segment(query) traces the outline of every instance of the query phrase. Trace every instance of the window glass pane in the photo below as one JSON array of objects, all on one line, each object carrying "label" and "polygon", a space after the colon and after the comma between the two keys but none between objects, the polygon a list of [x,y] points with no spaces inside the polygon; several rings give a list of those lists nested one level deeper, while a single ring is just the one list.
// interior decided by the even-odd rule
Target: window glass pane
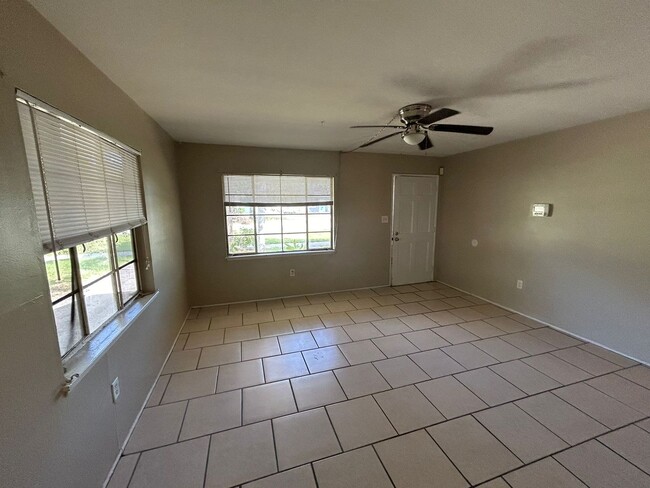
[{"label": "window glass pane", "polygon": [[324,232],[322,233],[309,233],[309,249],[331,249],[331,232]]},{"label": "window glass pane", "polygon": [[255,236],[233,236],[228,238],[228,252],[231,254],[238,254],[255,253]]},{"label": "window glass pane", "polygon": [[261,207],[256,207],[256,213],[257,215],[264,214],[280,214],[281,212],[281,207],[279,206],[259,206]]},{"label": "window glass pane", "polygon": [[253,191],[253,181],[252,176],[248,175],[225,175],[224,178],[225,193],[229,194],[252,195]]},{"label": "window glass pane", "polygon": [[254,176],[255,188],[255,195],[280,195],[280,176],[256,175]]},{"label": "window glass pane", "polygon": [[115,249],[116,247],[118,267],[123,265],[134,260],[135,258],[135,254],[133,246],[132,231],[128,230],[117,234],[115,234],[116,238]]},{"label": "window glass pane", "polygon": [[279,234],[274,234],[272,235],[264,235],[258,236],[258,252],[261,253],[282,252],[282,236]]},{"label": "window glass pane", "polygon": [[112,268],[111,267],[109,251],[109,243],[108,238],[102,238],[77,246],[77,252],[81,274],[83,284],[89,283],[110,272]]},{"label": "window glass pane", "polygon": [[75,294],[59,302],[53,306],[60,350],[62,356],[75,346],[84,336],[79,298],[79,294]]},{"label": "window glass pane", "polygon": [[282,176],[282,195],[306,195],[306,181],[304,176]]},{"label": "window glass pane", "polygon": [[319,206],[309,206],[308,208],[308,212],[311,213],[331,213],[331,205],[321,205]]},{"label": "window glass pane", "polygon": [[49,285],[52,301],[54,301],[72,292],[72,270],[69,249],[57,251],[57,258],[61,280],[57,280],[56,262],[55,264],[54,253],[47,253],[44,258]]},{"label": "window glass pane", "polygon": [[89,286],[84,288],[84,294],[86,309],[88,320],[88,327],[91,334],[108,320],[111,316],[117,312],[118,307],[113,285],[114,273],[104,278]]},{"label": "window glass pane", "polygon": [[331,195],[331,178],[327,177],[307,177],[307,191],[308,195]]},{"label": "window glass pane", "polygon": [[289,233],[306,232],[306,215],[283,215],[282,218],[283,233]]},{"label": "window glass pane", "polygon": [[254,234],[254,218],[251,216],[227,216],[227,231],[228,235]]},{"label": "window glass pane", "polygon": [[282,213],[285,214],[305,214],[306,212],[306,207],[304,206],[283,206],[282,209]]},{"label": "window glass pane", "polygon": [[257,233],[262,234],[273,234],[282,232],[281,221],[281,216],[273,216],[259,215],[255,217]]},{"label": "window glass pane", "polygon": [[253,212],[253,207],[247,206],[235,206],[227,205],[226,208],[226,214],[229,215],[233,215],[252,214]]},{"label": "window glass pane", "polygon": [[307,249],[306,242],[306,234],[283,234],[283,251],[302,251]]},{"label": "window glass pane", "polygon": [[122,297],[122,303],[125,303],[138,293],[138,285],[136,273],[135,262],[120,269],[120,281]]},{"label": "window glass pane", "polygon": [[309,222],[309,231],[331,231],[331,214],[311,214],[308,216]]}]

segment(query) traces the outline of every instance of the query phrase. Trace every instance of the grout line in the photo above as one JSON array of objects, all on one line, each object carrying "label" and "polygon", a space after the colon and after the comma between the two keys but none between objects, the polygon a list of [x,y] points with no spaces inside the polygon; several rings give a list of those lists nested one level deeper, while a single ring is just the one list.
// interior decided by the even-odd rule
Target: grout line
[{"label": "grout line", "polygon": [[627,462],[639,470],[647,475],[650,475],[650,470],[647,471],[623,455],[623,454],[616,451],[602,441],[601,442],[601,437],[608,434],[603,434],[594,440],[603,446],[614,454],[620,457]]},{"label": "grout line", "polygon": [[437,447],[443,454],[460,475],[468,484],[469,486],[473,486],[472,484],[462,471],[460,470],[451,458],[446,452],[438,443],[433,436],[429,431],[428,428],[423,428],[425,434],[429,436],[429,437]]},{"label": "grout line", "polygon": [[378,443],[374,443],[370,445],[370,447],[379,461],[384,471],[393,487],[396,488],[396,485],[392,478],[379,454],[376,449],[376,444]]}]

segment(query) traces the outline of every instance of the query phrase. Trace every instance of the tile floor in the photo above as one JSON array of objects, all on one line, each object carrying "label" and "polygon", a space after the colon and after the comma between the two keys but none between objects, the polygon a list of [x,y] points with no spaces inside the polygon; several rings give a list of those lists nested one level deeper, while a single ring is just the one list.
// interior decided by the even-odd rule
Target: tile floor
[{"label": "tile floor", "polygon": [[456,487],[481,486],[486,488],[589,487],[641,488],[650,486],[650,369],[595,345],[582,342],[543,325],[435,282],[409,286],[389,287],[193,309],[134,430],[108,486],[112,488],[169,487],[245,488],[280,487]]}]

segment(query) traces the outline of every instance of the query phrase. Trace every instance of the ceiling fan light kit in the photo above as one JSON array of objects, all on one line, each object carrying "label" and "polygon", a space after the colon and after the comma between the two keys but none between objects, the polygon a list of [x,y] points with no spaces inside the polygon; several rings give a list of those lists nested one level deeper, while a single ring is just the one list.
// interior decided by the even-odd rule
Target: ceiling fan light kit
[{"label": "ceiling fan light kit", "polygon": [[421,143],[426,137],[426,133],[416,125],[412,125],[403,132],[401,136],[403,141],[407,144],[412,145],[417,145]]}]

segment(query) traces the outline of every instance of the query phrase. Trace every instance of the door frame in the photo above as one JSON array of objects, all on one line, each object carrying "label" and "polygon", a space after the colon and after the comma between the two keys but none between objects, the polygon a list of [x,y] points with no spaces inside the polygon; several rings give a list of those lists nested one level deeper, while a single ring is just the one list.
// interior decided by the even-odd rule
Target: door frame
[{"label": "door frame", "polygon": [[440,177],[436,174],[423,174],[401,173],[392,173],[391,194],[391,214],[390,237],[389,270],[389,286],[393,286],[393,272],[392,268],[394,243],[393,238],[395,222],[395,199],[396,179],[401,176],[435,178],[437,181],[437,187],[435,207],[436,209],[434,227],[435,229],[433,245],[433,255],[434,265],[431,279],[434,280],[435,276],[435,252],[437,236],[437,224],[439,200],[440,188]]}]

